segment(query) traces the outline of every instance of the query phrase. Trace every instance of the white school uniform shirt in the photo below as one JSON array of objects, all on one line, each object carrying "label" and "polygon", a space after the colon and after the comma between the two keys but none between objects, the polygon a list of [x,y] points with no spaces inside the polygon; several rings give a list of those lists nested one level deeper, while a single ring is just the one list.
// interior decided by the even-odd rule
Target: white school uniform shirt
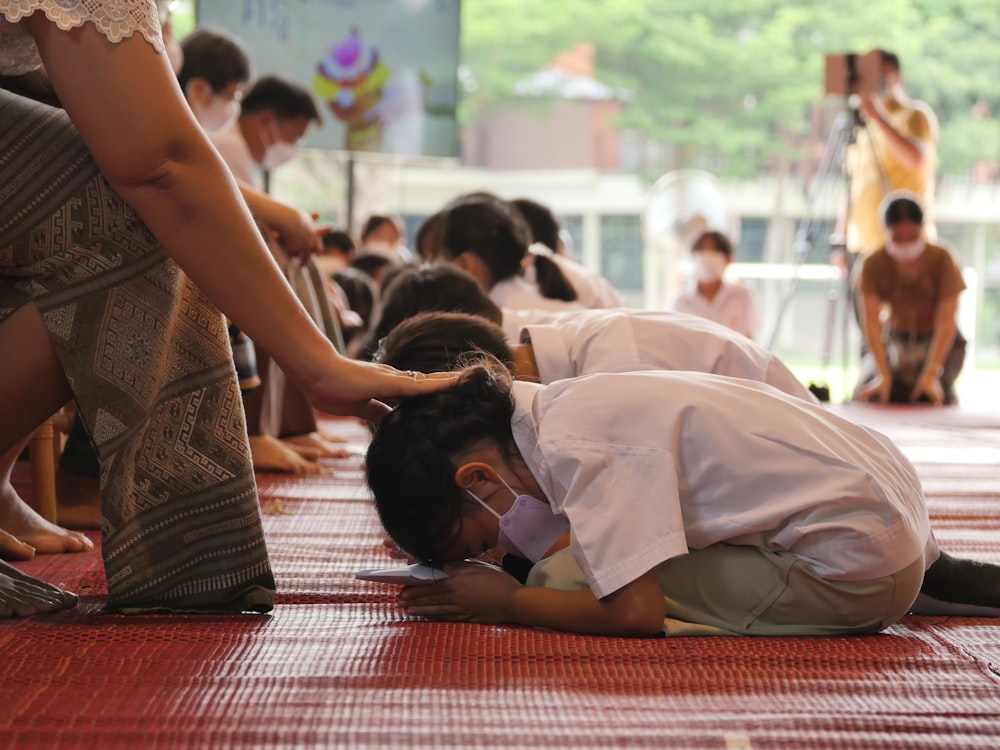
[{"label": "white school uniform shirt", "polygon": [[593,373],[610,373],[646,370],[683,370],[710,373],[765,382],[790,395],[813,402],[815,397],[776,356],[739,333],[707,319],[681,313],[595,310],[549,316],[545,323],[525,322],[519,337],[520,343],[531,343],[542,384]]},{"label": "white school uniform shirt", "polygon": [[561,311],[545,310],[535,308],[513,309],[504,306],[501,310],[501,326],[506,338],[510,343],[515,344],[519,342],[523,330],[527,325],[549,323],[565,315],[571,315],[583,312],[582,310]]},{"label": "white school uniform shirt", "polygon": [[751,338],[759,327],[761,322],[760,316],[753,293],[748,287],[740,284],[723,282],[717,294],[711,301],[700,295],[695,284],[676,298],[673,307],[674,311],[697,315],[721,324]]},{"label": "white school uniform shirt", "polygon": [[520,276],[514,276],[495,283],[488,293],[488,297],[499,307],[516,310],[525,309],[534,309],[558,312],[584,309],[580,304],[544,297],[537,288]]},{"label": "white school uniform shirt", "polygon": [[644,372],[590,375],[549,384],[515,382],[512,433],[518,450],[555,511],[568,518],[572,552],[596,597],[605,597],[671,558],[721,542],[792,553],[820,575],[839,580],[870,580],[895,573],[931,551],[930,527],[920,484],[912,465],[886,437],[760,383],[700,373]]}]

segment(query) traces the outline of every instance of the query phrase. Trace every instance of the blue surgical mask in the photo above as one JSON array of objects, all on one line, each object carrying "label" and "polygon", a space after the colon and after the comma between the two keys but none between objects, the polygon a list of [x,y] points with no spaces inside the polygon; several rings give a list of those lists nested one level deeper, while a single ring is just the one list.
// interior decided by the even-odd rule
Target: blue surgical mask
[{"label": "blue surgical mask", "polygon": [[555,513],[549,503],[525,494],[518,495],[503,478],[498,475],[499,481],[516,497],[510,509],[501,515],[470,490],[466,490],[475,500],[499,520],[499,531],[497,547],[502,550],[537,563],[552,546],[570,528],[566,518],[560,514]]}]

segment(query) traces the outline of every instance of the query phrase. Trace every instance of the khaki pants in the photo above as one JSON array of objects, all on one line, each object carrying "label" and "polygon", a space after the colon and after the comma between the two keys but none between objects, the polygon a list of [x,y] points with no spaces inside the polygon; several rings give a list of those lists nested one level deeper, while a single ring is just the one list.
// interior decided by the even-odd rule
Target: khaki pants
[{"label": "khaki pants", "polygon": [[[865,581],[844,581],[822,578],[798,557],[786,552],[773,552],[753,547],[718,544],[663,562],[655,569],[668,607],[663,631],[670,636],[714,635],[834,635],[876,633],[903,617],[919,593],[926,565],[924,555],[893,575]],[[588,587],[582,572],[567,548],[534,565],[526,584],[568,590]]]}]

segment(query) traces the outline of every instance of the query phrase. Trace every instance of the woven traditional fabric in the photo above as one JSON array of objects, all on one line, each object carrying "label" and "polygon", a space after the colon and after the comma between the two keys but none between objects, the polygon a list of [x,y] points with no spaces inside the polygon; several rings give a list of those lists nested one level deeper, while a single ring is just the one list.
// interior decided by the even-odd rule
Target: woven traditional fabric
[{"label": "woven traditional fabric", "polygon": [[[322,461],[329,474],[301,477],[259,475],[264,524],[279,585],[279,607],[261,617],[100,616],[104,593],[98,554],[44,556],[20,567],[84,595],[76,611],[0,624],[0,735],[10,747],[193,748],[292,747],[408,748],[789,748],[994,748],[1000,745],[1000,623],[986,619],[909,617],[876,637],[609,639],[509,626],[428,623],[405,617],[395,605],[396,587],[353,579],[357,569],[389,565],[360,469],[362,430],[348,421],[324,424],[353,439],[354,458]],[[994,476],[991,498],[965,492],[958,463],[918,462],[920,472],[950,472],[955,480],[928,496],[933,526],[947,520],[942,547],[999,563],[1000,479]],[[876,409],[858,414],[889,433],[903,448],[928,446],[934,433],[941,447],[975,441],[975,430],[891,421]]]},{"label": "woven traditional fabric", "polygon": [[273,583],[264,542],[241,402],[222,318],[173,263],[135,214],[104,181],[64,112],[0,91],[0,184],[4,192],[0,207],[0,320],[27,302],[33,302],[41,313],[101,462],[103,554],[107,572],[110,608],[123,611],[269,609],[273,601]]}]

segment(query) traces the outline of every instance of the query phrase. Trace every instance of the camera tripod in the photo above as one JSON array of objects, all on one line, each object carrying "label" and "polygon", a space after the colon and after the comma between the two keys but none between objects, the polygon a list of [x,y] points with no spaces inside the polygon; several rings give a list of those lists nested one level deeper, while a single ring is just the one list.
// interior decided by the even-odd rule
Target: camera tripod
[{"label": "camera tripod", "polygon": [[[834,120],[823,157],[808,193],[805,213],[797,227],[793,244],[794,259],[792,272],[781,299],[767,347],[773,351],[789,304],[796,294],[801,278],[801,267],[813,251],[821,221],[817,213],[822,198],[840,184],[845,184],[847,195],[845,227],[851,215],[850,175],[846,158],[847,149],[856,142],[859,131],[866,126],[856,108],[850,106],[849,98],[845,98],[844,107]],[[852,303],[850,284],[850,268],[848,263],[848,271],[844,279],[832,279],[827,292],[827,306],[820,359],[825,380],[827,367],[832,363],[834,335],[839,311],[842,372],[845,389],[848,365],[848,334]],[[829,400],[830,388],[825,382],[810,385],[810,389],[821,400]],[[837,247],[831,244],[827,237],[828,251],[839,250],[844,253],[845,264],[849,257],[844,246]],[[876,160],[884,185],[886,180],[880,159]],[[869,146],[874,147],[869,138]]]}]

